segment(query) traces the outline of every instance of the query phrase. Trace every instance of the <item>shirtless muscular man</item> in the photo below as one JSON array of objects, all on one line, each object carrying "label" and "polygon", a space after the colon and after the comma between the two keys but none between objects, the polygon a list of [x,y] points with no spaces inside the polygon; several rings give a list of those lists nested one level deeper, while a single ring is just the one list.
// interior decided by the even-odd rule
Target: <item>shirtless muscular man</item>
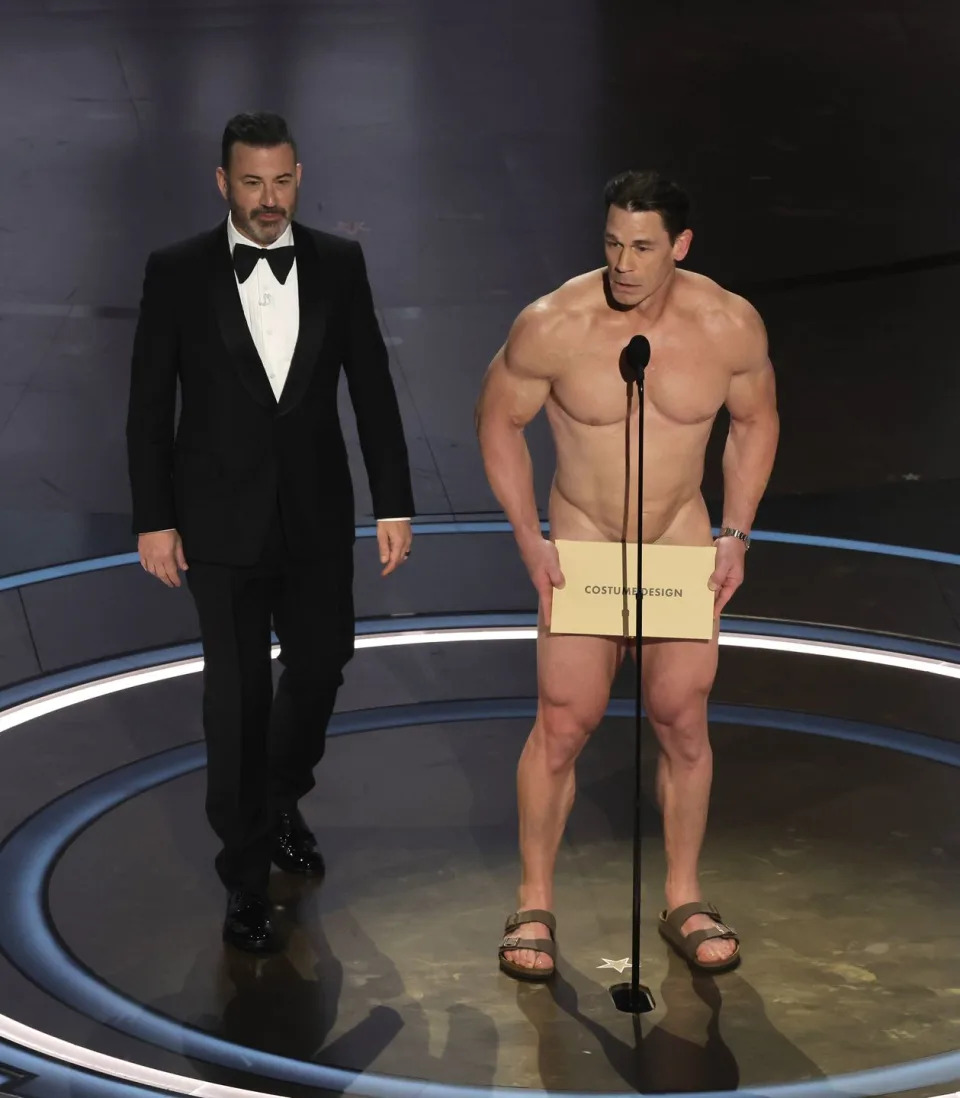
[{"label": "shirtless muscular man", "polygon": [[[619,368],[621,351],[634,335],[645,335],[653,350],[645,375],[645,427],[642,516],[632,499],[627,521],[627,541],[710,546],[714,540],[701,489],[706,443],[721,405],[729,410],[730,426],[723,457],[724,511],[712,581],[717,616],[742,582],[749,532],[773,464],[778,434],[774,379],[763,325],[752,305],[703,276],[676,268],[690,248],[689,203],[682,189],[655,173],[628,171],[606,185],[605,267],[579,276],[522,310],[486,374],[477,410],[478,435],[489,482],[511,523],[522,559],[539,594],[538,715],[519,762],[518,791],[522,872],[517,912],[509,918],[499,952],[501,969],[517,978],[543,980],[553,973],[556,957],[552,888],[556,854],[575,795],[575,761],[606,710],[611,684],[629,643],[615,637],[550,634],[552,590],[564,584],[554,539],[620,541],[623,535],[625,386]],[[739,938],[700,893],[698,862],[705,831],[712,772],[706,705],[717,667],[718,629],[711,641],[645,640],[641,671],[644,705],[660,747],[656,787],[664,820],[667,872],[660,932],[693,966],[714,970],[731,967],[739,958]],[[550,539],[542,537],[524,428],[545,405],[558,457],[549,503]],[[640,446],[636,402],[632,425],[633,462]]]}]

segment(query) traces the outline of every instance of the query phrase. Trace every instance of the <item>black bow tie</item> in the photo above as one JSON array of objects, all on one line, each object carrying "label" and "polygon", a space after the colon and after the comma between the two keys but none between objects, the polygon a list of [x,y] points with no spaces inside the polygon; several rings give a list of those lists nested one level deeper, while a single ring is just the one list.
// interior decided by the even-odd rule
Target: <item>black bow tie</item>
[{"label": "black bow tie", "polygon": [[265,257],[274,275],[281,284],[285,283],[295,259],[295,248],[291,246],[267,249],[236,243],[233,250],[233,266],[241,285],[251,275],[258,261]]}]

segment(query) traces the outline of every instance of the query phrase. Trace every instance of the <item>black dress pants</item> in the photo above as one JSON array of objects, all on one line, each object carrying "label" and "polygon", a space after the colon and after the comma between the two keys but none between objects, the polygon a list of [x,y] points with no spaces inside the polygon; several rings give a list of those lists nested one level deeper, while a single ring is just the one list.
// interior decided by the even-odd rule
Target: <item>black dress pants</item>
[{"label": "black dress pants", "polygon": [[[313,770],[324,754],[326,730],[342,680],[342,670],[353,654],[354,633],[352,548],[348,545],[319,559],[293,559],[287,550],[278,513],[258,564],[244,568],[193,561],[185,574],[199,614],[204,657],[203,688],[203,725],[207,748],[207,817],[223,845],[215,866],[227,890],[244,889],[264,896],[266,892],[278,813],[292,809],[315,784]],[[274,696],[271,666],[271,620],[279,642],[282,671]]]}]

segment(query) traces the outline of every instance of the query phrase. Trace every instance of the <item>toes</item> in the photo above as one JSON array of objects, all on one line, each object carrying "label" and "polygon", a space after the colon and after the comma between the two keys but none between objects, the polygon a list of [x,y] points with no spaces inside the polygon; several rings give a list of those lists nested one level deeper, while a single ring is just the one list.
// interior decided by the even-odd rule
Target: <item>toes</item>
[{"label": "toes", "polygon": [[509,962],[524,968],[532,969],[539,966],[537,964],[538,954],[534,951],[520,951],[516,952],[509,952],[504,955]]},{"label": "toes", "polygon": [[729,960],[735,952],[737,944],[729,940],[715,943],[705,943],[698,949],[697,954],[699,961],[706,963],[715,963]]},{"label": "toes", "polygon": [[547,956],[536,951],[526,951],[508,952],[504,954],[505,959],[511,963],[523,968],[548,971],[553,967]]}]

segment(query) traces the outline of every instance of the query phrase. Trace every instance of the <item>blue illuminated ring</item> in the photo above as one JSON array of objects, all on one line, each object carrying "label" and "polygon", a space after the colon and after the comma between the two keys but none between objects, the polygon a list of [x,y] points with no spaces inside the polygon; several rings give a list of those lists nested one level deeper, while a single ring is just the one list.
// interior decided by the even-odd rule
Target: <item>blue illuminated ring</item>
[{"label": "blue illuminated ring", "polygon": [[[799,545],[909,558],[929,562],[960,566],[960,555],[934,550],[851,539],[773,531],[752,531],[752,541]],[[0,591],[11,589],[85,573],[135,564],[140,560],[136,552],[131,552],[75,561],[0,577]],[[456,520],[448,522],[431,522],[413,523],[415,535],[472,534],[507,533],[513,528],[504,520],[469,521]],[[356,537],[367,538],[376,536],[376,526],[356,526]],[[545,522],[541,528],[547,529]]]}]

